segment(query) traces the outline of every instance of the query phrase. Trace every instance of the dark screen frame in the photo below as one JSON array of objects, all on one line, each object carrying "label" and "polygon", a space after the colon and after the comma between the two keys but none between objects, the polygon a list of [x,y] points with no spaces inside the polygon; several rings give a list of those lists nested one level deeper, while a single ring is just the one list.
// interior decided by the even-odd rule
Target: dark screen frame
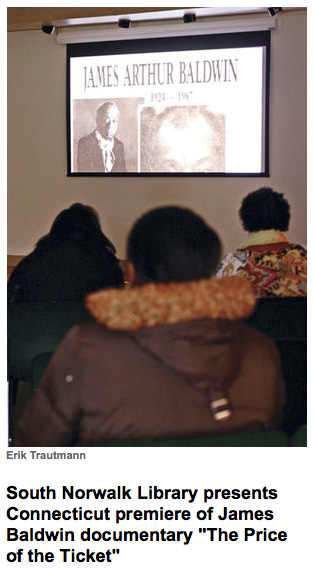
[{"label": "dark screen frame", "polygon": [[[252,177],[257,178],[270,176],[269,169],[269,110],[270,88],[270,63],[271,31],[258,31],[256,32],[245,32],[202,35],[125,40],[70,44],[67,45],[66,74],[66,101],[67,135],[67,176],[72,177],[177,177]],[[194,173],[130,172],[123,173],[115,172],[103,173],[75,172],[71,171],[71,108],[70,63],[71,59],[77,57],[88,56],[158,52],[198,50],[226,48],[258,47],[264,46],[266,50],[265,58],[264,129],[264,170],[259,173],[234,173],[228,172]]]}]

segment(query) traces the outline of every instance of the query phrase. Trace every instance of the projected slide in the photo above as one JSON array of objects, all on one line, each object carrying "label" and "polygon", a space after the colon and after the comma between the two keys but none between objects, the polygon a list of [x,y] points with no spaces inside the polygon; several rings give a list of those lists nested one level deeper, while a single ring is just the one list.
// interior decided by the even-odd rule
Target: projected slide
[{"label": "projected slide", "polygon": [[111,53],[69,56],[68,74],[68,125],[69,175],[76,174],[85,175],[146,174],[177,174],[236,175],[245,174],[260,175],[266,172],[265,148],[266,116],[266,46],[259,46],[178,50]]}]

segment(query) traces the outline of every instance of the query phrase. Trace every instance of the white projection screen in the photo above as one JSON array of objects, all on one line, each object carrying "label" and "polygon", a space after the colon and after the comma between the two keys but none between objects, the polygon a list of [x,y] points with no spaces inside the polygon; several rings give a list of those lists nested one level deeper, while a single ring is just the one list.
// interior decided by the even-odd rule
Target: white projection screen
[{"label": "white projection screen", "polygon": [[172,175],[223,176],[269,176],[268,132],[269,128],[269,96],[270,32],[249,32],[212,35],[67,45],[67,117],[68,139],[68,176]]}]

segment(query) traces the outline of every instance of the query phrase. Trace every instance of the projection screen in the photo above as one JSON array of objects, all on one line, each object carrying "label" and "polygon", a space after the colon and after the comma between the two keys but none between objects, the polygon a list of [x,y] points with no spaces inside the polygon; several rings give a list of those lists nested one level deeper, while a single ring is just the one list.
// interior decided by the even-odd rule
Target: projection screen
[{"label": "projection screen", "polygon": [[158,175],[237,176],[267,176],[269,172],[268,152],[270,32],[249,32],[238,34],[230,34],[82,44],[72,44],[67,47],[67,114],[68,136],[68,176]]}]

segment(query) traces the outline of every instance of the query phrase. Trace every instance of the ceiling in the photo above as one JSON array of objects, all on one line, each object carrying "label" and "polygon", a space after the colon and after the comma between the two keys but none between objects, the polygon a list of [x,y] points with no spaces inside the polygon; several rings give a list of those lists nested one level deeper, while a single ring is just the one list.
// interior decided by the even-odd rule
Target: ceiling
[{"label": "ceiling", "polygon": [[131,7],[125,7],[121,8],[115,7],[90,8],[70,7],[27,7],[23,8],[7,7],[7,25],[8,31],[14,31],[32,29],[41,29],[42,24],[52,24],[56,26],[63,26],[89,24],[107,22],[116,22],[122,17],[132,15],[132,19],[143,19],[141,20],[156,18],[161,19],[166,13],[169,18],[169,12],[173,11],[175,16],[177,17],[192,9],[186,8],[171,7],[167,8]]}]

